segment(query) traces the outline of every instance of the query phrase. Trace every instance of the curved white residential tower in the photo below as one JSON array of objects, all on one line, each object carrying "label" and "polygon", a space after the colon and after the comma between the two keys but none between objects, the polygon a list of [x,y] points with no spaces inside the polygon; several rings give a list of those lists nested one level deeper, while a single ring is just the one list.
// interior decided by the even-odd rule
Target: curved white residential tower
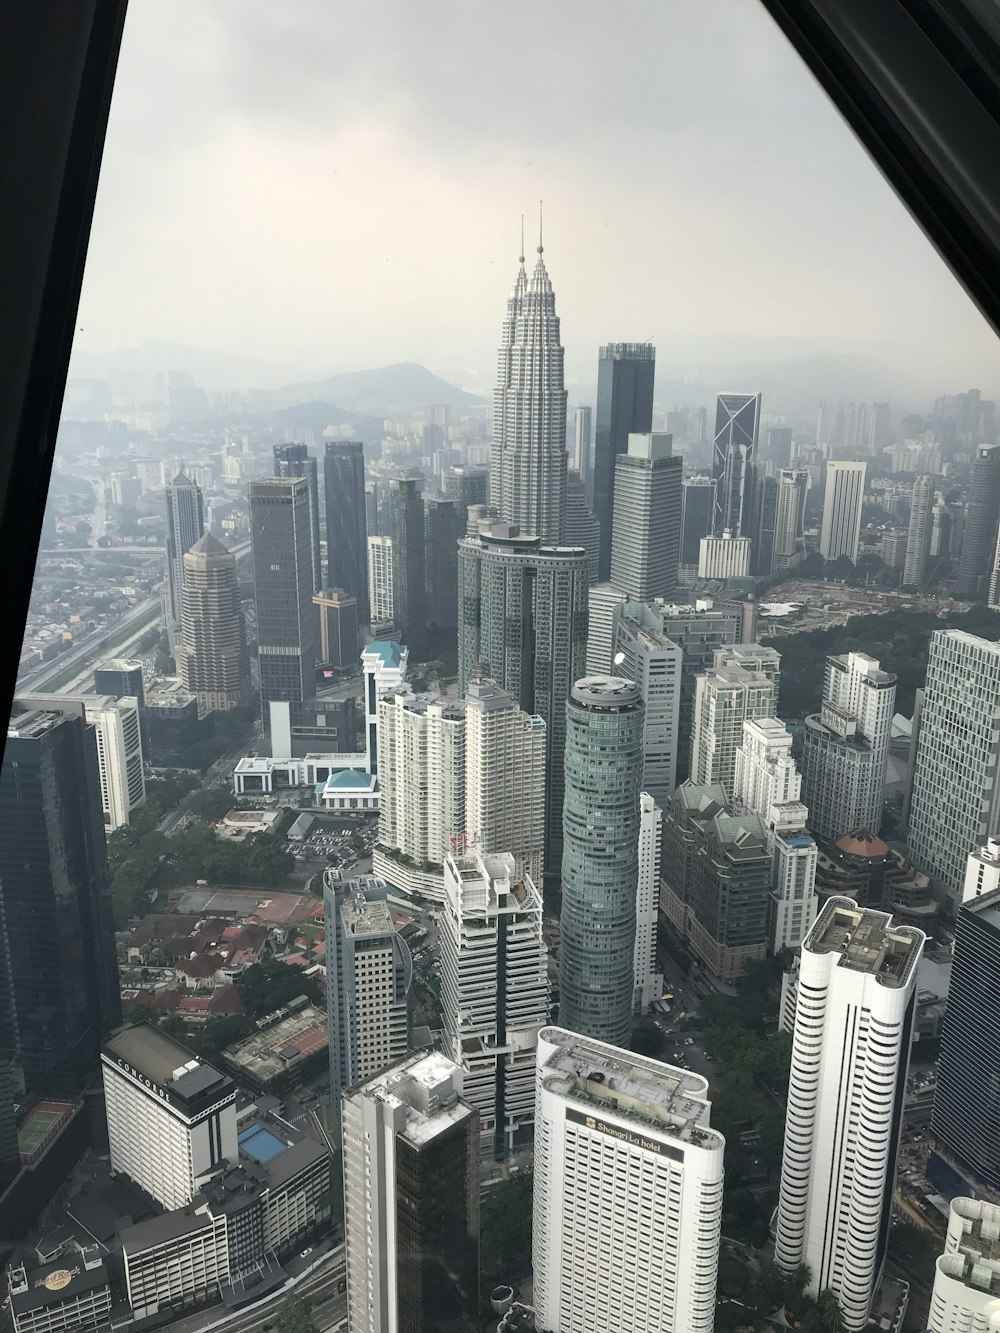
[{"label": "curved white residential tower", "polygon": [[916,971],[926,935],[914,927],[892,925],[890,914],[859,908],[852,898],[830,898],[803,943],[799,965],[792,1056],[775,1250],[776,1263],[788,1273],[805,1263],[810,1271],[809,1294],[831,1289],[839,1301],[846,1330],[863,1330],[884,1258],[913,1017]]}]

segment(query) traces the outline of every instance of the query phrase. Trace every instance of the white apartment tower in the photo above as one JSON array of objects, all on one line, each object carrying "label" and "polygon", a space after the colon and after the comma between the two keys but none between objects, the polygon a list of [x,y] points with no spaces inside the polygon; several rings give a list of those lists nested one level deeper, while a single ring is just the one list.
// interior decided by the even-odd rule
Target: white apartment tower
[{"label": "white apartment tower", "polygon": [[379,840],[373,860],[375,873],[406,892],[418,891],[437,901],[443,901],[444,863],[448,855],[471,845],[481,853],[508,852],[515,858],[515,878],[525,873],[541,884],[544,837],[546,728],[544,722],[521,711],[506,692],[480,675],[471,679],[463,704],[400,689],[378,703],[379,774],[381,785]]},{"label": "white apartment tower", "polygon": [[925,937],[915,926],[893,926],[890,914],[860,908],[851,898],[829,898],[803,944],[798,969],[791,1069],[775,1247],[775,1262],[789,1274],[805,1263],[810,1271],[809,1295],[830,1288],[837,1297],[847,1333],[859,1333],[868,1321],[871,1300],[882,1269],[888,1224],[884,1213],[890,1204],[911,1037],[917,969]]},{"label": "white apartment tower", "polygon": [[662,810],[648,791],[640,793],[640,821],[638,863],[639,868],[636,901],[636,923],[634,953],[635,1008],[645,1015],[653,1002],[660,999],[663,993],[663,975],[656,972],[656,936],[658,916],[662,831]]},{"label": "white apartment tower", "polygon": [[810,811],[810,828],[822,838],[833,839],[852,829],[865,828],[877,833],[881,824],[884,786],[895,700],[896,676],[881,670],[878,661],[858,652],[827,657],[821,712],[805,718],[803,769],[804,796]]},{"label": "white apartment tower", "polygon": [[379,772],[381,787],[379,843],[418,864],[442,865],[455,837],[465,829],[464,790],[465,764],[465,711],[460,705],[425,694],[415,695],[405,686],[379,702]]},{"label": "white apartment tower", "polygon": [[748,720],[773,717],[777,707],[777,684],[773,677],[761,670],[747,669],[735,664],[721,665],[717,663],[712,670],[696,677],[691,744],[690,777],[696,787],[720,783],[730,799],[734,790],[736,755],[743,738],[743,723]]},{"label": "white apartment tower", "polygon": [[586,663],[588,675],[605,674],[611,672],[614,653],[615,621],[617,608],[628,601],[625,593],[609,582],[591,584],[588,590],[588,630]]},{"label": "white apartment tower", "polygon": [[510,853],[514,858],[514,880],[526,875],[538,886],[542,883],[544,841],[546,732],[543,720],[518,708],[508,693],[479,674],[470,681],[465,697],[466,738],[465,791],[465,822],[463,826],[471,845],[483,853]]},{"label": "white apartment tower", "polygon": [[711,1128],[707,1081],[702,1076],[551,1026],[540,1033],[537,1055],[533,1228],[534,1297],[537,1327],[547,1333],[599,1333],[627,1327],[631,1333],[709,1333],[713,1329],[722,1207],[724,1138]]},{"label": "white apartment tower", "polygon": [[644,603],[625,603],[614,614],[614,671],[639,685],[645,707],[643,742],[643,788],[664,808],[676,785],[678,754],[683,653],[680,647],[657,628],[663,622]]},{"label": "white apartment tower", "polygon": [[1000,889],[1000,838],[990,837],[985,845],[970,853],[967,862],[961,902],[966,902]]},{"label": "white apartment tower", "polygon": [[140,1024],[118,1030],[105,1042],[101,1055],[112,1172],[123,1172],[168,1210],[184,1208],[198,1192],[199,1181],[224,1161],[238,1162],[235,1083],[153,1026]]},{"label": "white apartment tower", "polygon": [[328,1027],[330,1056],[331,1112],[337,1125],[342,1091],[380,1071],[405,1054],[410,1047],[407,996],[412,976],[412,963],[408,947],[395,930],[388,904],[386,885],[372,875],[342,882],[333,871],[324,874],[324,909]]},{"label": "white apartment tower", "polygon": [[435,1326],[440,1308],[464,1318],[458,1326],[472,1328],[478,1324],[479,1155],[477,1114],[462,1098],[462,1071],[442,1054],[418,1052],[345,1093],[343,1103],[343,1168],[348,1327],[351,1333],[396,1333]]},{"label": "white apartment tower", "polygon": [[857,562],[866,473],[865,462],[834,461],[827,464],[826,484],[819,550],[824,559],[832,561],[845,554],[853,562]]},{"label": "white apartment tower", "polygon": [[392,624],[394,619],[392,538],[388,536],[373,535],[368,537],[368,574],[370,615],[373,624]]},{"label": "white apartment tower", "polygon": [[937,1259],[928,1320],[929,1333],[989,1333],[996,1328],[1000,1311],[1000,1207],[988,1201],[959,1197],[951,1201],[944,1253]]},{"label": "white apartment tower", "polygon": [[744,722],[743,742],[737,752],[734,800],[737,807],[760,816],[765,825],[768,846],[772,856],[772,889],[771,900],[772,952],[798,948],[815,920],[818,906],[815,884],[818,850],[806,827],[809,812],[800,799],[801,779],[791,754],[792,738],[783,725],[773,717]]},{"label": "white apartment tower", "polygon": [[502,1160],[521,1142],[534,1117],[535,1050],[538,1034],[550,1017],[546,946],[542,936],[542,898],[529,875],[516,876],[514,857],[504,853],[482,856],[473,851],[445,859],[445,906],[440,921],[440,945],[444,1051],[463,1071],[463,1097],[478,1113],[482,1156]]},{"label": "white apartment tower", "polygon": [[542,256],[544,247],[539,243],[535,268],[529,281],[522,254],[516,281],[508,299],[498,357],[498,377],[494,392],[490,484],[490,501],[502,520],[517,526],[520,532],[540,538],[544,546],[559,546],[564,538],[567,469],[566,436],[567,395],[564,385],[564,356],[553,290]]}]

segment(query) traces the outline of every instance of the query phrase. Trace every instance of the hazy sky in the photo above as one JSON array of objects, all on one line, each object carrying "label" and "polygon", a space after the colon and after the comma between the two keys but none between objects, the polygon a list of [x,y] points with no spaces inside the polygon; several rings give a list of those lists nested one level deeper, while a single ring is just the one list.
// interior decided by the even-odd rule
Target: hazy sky
[{"label": "hazy sky", "polygon": [[78,346],[93,351],[163,338],[252,355],[314,371],[336,371],[414,359],[472,386],[489,387],[503,304],[517,265],[519,216],[524,210],[533,246],[538,198],[544,197],[546,258],[556,291],[570,376],[592,377],[599,342],[652,337],[696,368],[710,334],[824,336],[889,355],[901,371],[930,378],[930,394],[975,385],[1000,389],[1000,359],[992,334],[756,0],[139,0],[133,0],[127,20],[79,323]]}]

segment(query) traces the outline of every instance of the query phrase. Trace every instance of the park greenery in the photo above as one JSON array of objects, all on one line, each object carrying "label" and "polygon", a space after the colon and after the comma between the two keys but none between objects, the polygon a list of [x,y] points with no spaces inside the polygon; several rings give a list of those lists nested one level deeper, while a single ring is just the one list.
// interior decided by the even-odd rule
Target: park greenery
[{"label": "park greenery", "polygon": [[314,977],[307,976],[300,967],[290,965],[272,958],[266,958],[242,972],[236,982],[244,1008],[251,1018],[258,1019],[274,1012],[299,996],[305,995],[314,1003],[320,1003],[322,998],[321,987]]},{"label": "park greenery", "polygon": [[989,640],[1000,640],[1000,615],[979,605],[965,612],[943,615],[925,611],[902,610],[882,615],[853,615],[846,624],[763,640],[782,654],[778,713],[786,722],[798,720],[819,709],[822,689],[824,660],[828,654],[862,651],[879,660],[883,669],[897,674],[896,710],[908,716],[912,714],[916,689],[924,687],[931,635],[934,631],[949,628],[962,629]]},{"label": "park greenery", "polygon": [[267,833],[255,835],[241,842],[221,841],[210,827],[204,825],[182,828],[169,838],[160,829],[161,822],[186,798],[205,810],[226,812],[233,801],[223,802],[218,788],[191,795],[199,780],[184,770],[169,776],[147,780],[147,803],[132,815],[130,824],[112,833],[108,840],[108,861],[115,925],[121,930],[131,918],[143,912],[157,892],[204,879],[210,883],[243,886],[275,887],[286,883],[295,863],[279,838]]}]

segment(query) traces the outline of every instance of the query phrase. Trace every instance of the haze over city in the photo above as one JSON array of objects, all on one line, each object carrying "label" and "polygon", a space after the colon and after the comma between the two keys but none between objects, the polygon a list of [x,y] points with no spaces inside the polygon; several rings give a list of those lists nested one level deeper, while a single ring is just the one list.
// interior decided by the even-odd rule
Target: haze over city
[{"label": "haze over city", "polygon": [[[539,198],[545,197],[546,257],[559,293],[570,387],[594,382],[597,346],[610,338],[654,338],[671,379],[710,378],[724,368],[833,353],[884,361],[885,392],[918,398],[930,372],[937,387],[1000,386],[994,336],[760,6],[734,6],[726,0],[635,0],[625,8],[602,5],[482,7],[345,4],[333,24],[326,4],[305,0],[277,6],[245,0],[196,7],[146,0],[128,15],[78,327],[77,352],[108,351],[156,338],[248,355],[270,364],[245,373],[265,382],[416,360],[464,387],[490,392],[499,309],[513,279],[523,210],[532,254]],[[867,393],[838,360],[829,393]]]}]

